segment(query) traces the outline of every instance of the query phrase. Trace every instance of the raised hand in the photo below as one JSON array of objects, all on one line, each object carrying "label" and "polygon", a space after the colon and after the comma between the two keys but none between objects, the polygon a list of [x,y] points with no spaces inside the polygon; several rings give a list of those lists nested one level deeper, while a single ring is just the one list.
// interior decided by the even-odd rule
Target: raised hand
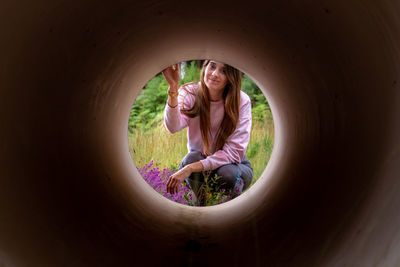
[{"label": "raised hand", "polygon": [[179,85],[180,77],[180,73],[179,64],[175,64],[175,65],[170,66],[163,70],[162,72],[167,82],[172,90],[177,90]]}]

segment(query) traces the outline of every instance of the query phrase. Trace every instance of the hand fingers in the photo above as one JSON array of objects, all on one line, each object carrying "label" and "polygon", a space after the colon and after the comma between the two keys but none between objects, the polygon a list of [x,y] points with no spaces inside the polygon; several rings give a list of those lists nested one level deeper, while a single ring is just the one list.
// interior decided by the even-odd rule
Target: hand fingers
[{"label": "hand fingers", "polygon": [[168,193],[173,194],[173,187],[171,183],[169,187],[167,190]]},{"label": "hand fingers", "polygon": [[165,71],[172,70],[173,72],[174,68],[174,65],[170,65],[172,66],[169,66],[162,71],[163,72],[167,72]]},{"label": "hand fingers", "polygon": [[175,184],[175,180],[173,176],[170,176],[170,177],[166,184],[167,186],[167,193],[173,194],[173,189]]},{"label": "hand fingers", "polygon": [[179,183],[175,177],[171,176],[170,177],[168,180],[166,184],[167,188],[167,193],[174,194],[178,192],[179,184]]},{"label": "hand fingers", "polygon": [[162,73],[164,76],[168,75],[168,68],[167,68],[163,70]]},{"label": "hand fingers", "polygon": [[172,176],[168,179],[168,180],[166,184],[167,188],[167,193],[170,193],[171,189],[171,184],[173,179]]},{"label": "hand fingers", "polygon": [[176,186],[175,184],[172,188],[172,194],[176,194],[177,193]]},{"label": "hand fingers", "polygon": [[175,178],[171,184],[171,189],[170,187],[171,194],[174,194],[178,191],[176,191],[176,186],[177,182]]},{"label": "hand fingers", "polygon": [[173,65],[166,68],[167,69],[162,70],[162,72],[164,75],[168,72],[170,71],[175,72],[179,74],[180,69],[179,64],[180,63]]},{"label": "hand fingers", "polygon": [[174,186],[174,192],[177,193],[178,193],[179,183],[180,185],[179,181],[176,181],[175,185]]}]

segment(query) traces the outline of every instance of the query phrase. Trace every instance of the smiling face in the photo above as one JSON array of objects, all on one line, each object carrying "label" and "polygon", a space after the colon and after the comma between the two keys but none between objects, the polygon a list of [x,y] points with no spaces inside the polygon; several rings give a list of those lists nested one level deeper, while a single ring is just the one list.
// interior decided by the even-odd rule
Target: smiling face
[{"label": "smiling face", "polygon": [[204,82],[211,92],[212,91],[217,92],[222,94],[223,91],[226,85],[228,80],[226,74],[226,68],[225,64],[215,61],[210,61],[206,67],[204,73]]}]

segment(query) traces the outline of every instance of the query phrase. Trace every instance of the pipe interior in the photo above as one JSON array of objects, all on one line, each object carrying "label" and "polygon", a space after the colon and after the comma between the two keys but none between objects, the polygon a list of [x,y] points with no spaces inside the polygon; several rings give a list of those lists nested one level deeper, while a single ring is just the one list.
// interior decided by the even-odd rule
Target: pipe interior
[{"label": "pipe interior", "polygon": [[[239,5],[226,1],[209,5],[194,3],[137,1],[132,3],[117,0],[110,4],[88,1],[84,3],[59,1],[31,3],[4,1],[0,6],[1,102],[0,160],[1,164],[0,187],[0,265],[11,266],[158,266],[162,265],[193,266],[213,265],[286,266],[393,266],[399,265],[400,233],[398,229],[400,201],[400,147],[398,141],[400,131],[399,58],[400,32],[399,5],[390,1],[327,1],[317,4],[310,1],[255,4],[251,1]],[[133,101],[144,85],[153,75],[171,64],[186,60],[212,58],[234,66],[246,73],[259,85],[271,106],[275,128],[274,149],[268,166],[256,184],[237,199],[212,207],[189,207],[172,202],[155,193],[139,175],[129,153],[127,138],[127,122]]]}]

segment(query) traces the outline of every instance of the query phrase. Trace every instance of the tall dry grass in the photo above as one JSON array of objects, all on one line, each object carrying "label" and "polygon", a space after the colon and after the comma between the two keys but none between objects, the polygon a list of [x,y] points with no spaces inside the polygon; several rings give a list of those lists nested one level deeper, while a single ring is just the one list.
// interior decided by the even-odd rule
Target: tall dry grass
[{"label": "tall dry grass", "polygon": [[140,167],[148,163],[153,159],[155,164],[161,168],[177,169],[182,158],[186,155],[187,151],[186,142],[187,144],[186,129],[174,134],[170,134],[164,127],[161,122],[152,129],[145,131],[135,129],[133,133],[129,135],[129,147],[131,155],[137,167]]}]

